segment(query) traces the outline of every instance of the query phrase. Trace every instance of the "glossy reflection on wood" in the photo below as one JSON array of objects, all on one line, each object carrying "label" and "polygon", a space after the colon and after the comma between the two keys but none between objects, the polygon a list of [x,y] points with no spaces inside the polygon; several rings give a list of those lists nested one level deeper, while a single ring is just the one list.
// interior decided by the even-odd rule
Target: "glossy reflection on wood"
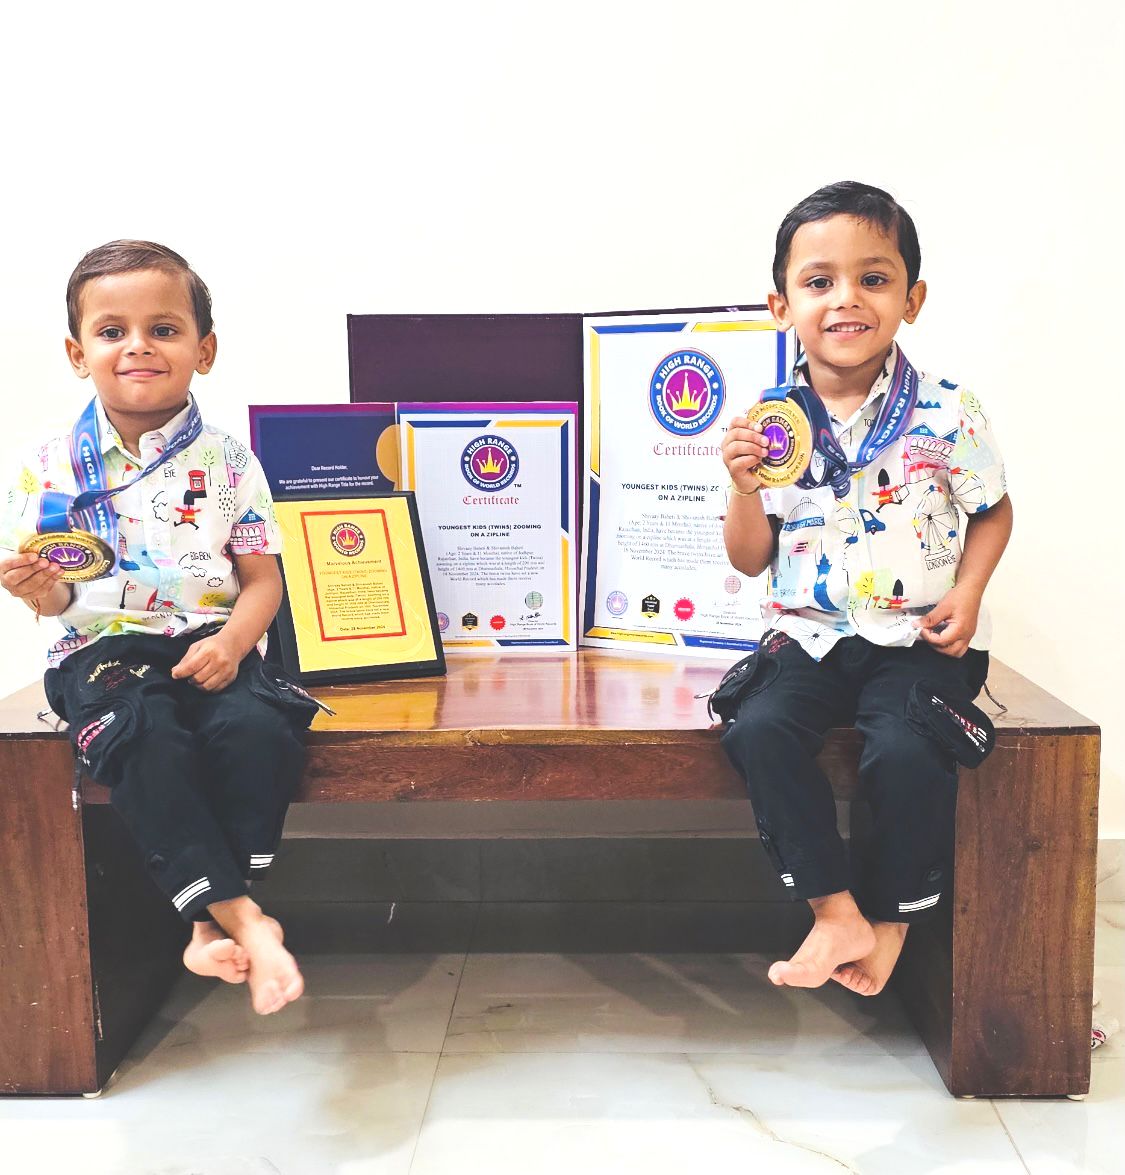
[{"label": "glossy reflection on wood", "polygon": [[[997,750],[979,771],[961,773],[954,901],[947,920],[911,931],[897,978],[897,986],[951,1091],[981,1096],[1083,1094],[1089,1082],[1099,735],[1096,725],[995,661],[989,685],[1009,711],[997,719]],[[338,715],[318,717],[308,737],[310,761],[297,799],[309,802],[460,800],[615,800],[740,798],[746,793],[723,755],[702,698],[714,688],[729,662],[638,658],[584,650],[576,656],[451,658],[446,678],[317,689]],[[0,949],[20,940],[32,949],[0,994],[0,1059],[7,1064],[10,1091],[73,1091],[75,1065],[89,1075],[95,1051],[101,1080],[109,1052],[91,1041],[92,973],[113,981],[103,962],[122,941],[103,900],[87,902],[81,865],[84,834],[88,857],[97,857],[112,839],[87,807],[85,826],[68,814],[71,759],[65,737],[35,720],[44,703],[38,684],[0,702],[0,764],[5,844],[0,872],[9,899],[0,905]],[[852,729],[830,731],[820,760],[838,798],[854,797],[860,740]],[[164,979],[176,937],[141,900],[154,945],[147,970],[140,959],[128,963],[151,999]],[[27,872],[60,862],[39,930],[38,889]],[[129,1000],[116,1000],[123,1041],[133,1026],[121,1006],[145,1009],[145,992],[134,983]],[[48,984],[58,1017],[32,1010],[38,982]],[[81,792],[84,805],[105,804],[105,790],[86,782]],[[114,871],[116,893],[127,891],[129,868]],[[150,884],[137,865],[135,885]]]}]

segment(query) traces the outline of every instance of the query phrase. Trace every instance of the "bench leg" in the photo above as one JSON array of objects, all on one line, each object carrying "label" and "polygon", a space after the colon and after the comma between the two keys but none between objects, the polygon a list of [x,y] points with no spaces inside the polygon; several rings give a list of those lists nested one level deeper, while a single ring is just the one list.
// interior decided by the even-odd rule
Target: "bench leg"
[{"label": "bench leg", "polygon": [[0,1094],[67,1095],[96,1092],[103,1086],[169,989],[179,969],[178,953],[185,940],[185,928],[147,877],[114,812],[107,806],[85,807],[73,797],[73,757],[64,739],[7,739],[0,742],[0,894]]},{"label": "bench leg", "polygon": [[992,755],[978,771],[962,773],[958,803],[955,893],[947,918],[911,930],[898,971],[897,987],[948,1088],[956,1096],[1056,1096],[1085,1094],[1089,1087],[1096,868],[1099,737],[1093,734],[1032,737],[1002,734]]}]

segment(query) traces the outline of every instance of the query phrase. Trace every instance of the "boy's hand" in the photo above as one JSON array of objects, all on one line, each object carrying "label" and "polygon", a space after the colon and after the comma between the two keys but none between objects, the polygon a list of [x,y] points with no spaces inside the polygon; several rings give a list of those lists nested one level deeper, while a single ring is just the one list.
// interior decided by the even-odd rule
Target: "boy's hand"
[{"label": "boy's hand", "polygon": [[240,660],[228,639],[221,632],[213,636],[203,639],[192,645],[178,664],[172,669],[171,676],[175,679],[189,678],[194,685],[208,692],[219,692],[231,683],[237,675]]},{"label": "boy's hand", "polygon": [[970,588],[954,586],[930,612],[921,619],[918,635],[942,654],[960,658],[968,650],[970,641],[976,630],[981,602],[981,594]]},{"label": "boy's hand", "polygon": [[32,552],[24,552],[0,559],[0,585],[14,597],[24,600],[34,600],[47,594],[61,579],[62,567]]},{"label": "boy's hand", "polygon": [[745,494],[752,493],[762,485],[753,471],[769,453],[769,444],[764,434],[755,426],[750,424],[745,416],[736,416],[731,420],[721,445],[723,459],[734,487]]}]

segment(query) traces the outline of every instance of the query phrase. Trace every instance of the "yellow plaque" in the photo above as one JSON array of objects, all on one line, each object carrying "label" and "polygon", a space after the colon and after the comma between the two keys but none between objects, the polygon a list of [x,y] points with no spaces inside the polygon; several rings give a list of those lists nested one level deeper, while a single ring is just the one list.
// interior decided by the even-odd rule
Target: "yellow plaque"
[{"label": "yellow plaque", "polygon": [[756,426],[765,436],[770,446],[769,454],[751,471],[766,488],[780,488],[794,484],[807,469],[812,453],[812,430],[804,411],[793,400],[792,399],[760,401],[746,413],[749,423]]},{"label": "yellow plaque", "polygon": [[113,551],[100,537],[82,530],[73,530],[38,534],[20,544],[20,552],[34,552],[63,568],[60,580],[70,583],[92,581],[111,574],[114,563]]},{"label": "yellow plaque", "polygon": [[354,499],[296,499],[276,501],[275,508],[283,537],[281,558],[287,596],[277,618],[283,663],[303,681],[363,680],[445,673],[445,666],[413,494],[389,493]]}]

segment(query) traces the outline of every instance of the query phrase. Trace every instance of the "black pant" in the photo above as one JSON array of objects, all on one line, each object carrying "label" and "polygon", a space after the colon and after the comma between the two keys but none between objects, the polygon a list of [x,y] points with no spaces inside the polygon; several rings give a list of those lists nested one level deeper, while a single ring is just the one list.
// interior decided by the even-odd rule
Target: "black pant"
[{"label": "black pant", "polygon": [[57,669],[48,669],[44,682],[50,707],[67,721],[76,752],[90,776],[111,789],[111,801],[141,849],[148,872],[186,920],[208,920],[208,904],[246,895],[249,881],[266,873],[279,842],[286,810],[298,784],[305,757],[301,733],[317,710],[316,703],[253,651],[241,663],[236,679],[221,692],[209,693],[170,675],[193,641],[212,634],[213,630],[174,639],[160,635],[107,636],[66,658]]},{"label": "black pant", "polygon": [[[950,896],[957,782],[957,749],[953,734],[968,723],[978,735],[992,725],[971,703],[987,676],[988,653],[971,650],[960,660],[943,655],[921,642],[907,648],[882,648],[857,636],[841,639],[819,663],[783,633],[771,632],[764,637],[736,715],[722,736],[723,748],[746,781],[763,845],[791,896],[808,899],[851,889],[865,915],[876,920],[910,922],[926,917]],[[838,830],[832,788],[815,760],[829,727],[853,723],[864,739],[859,765],[860,793],[869,801],[873,818],[872,843],[864,861],[850,864]]]}]

